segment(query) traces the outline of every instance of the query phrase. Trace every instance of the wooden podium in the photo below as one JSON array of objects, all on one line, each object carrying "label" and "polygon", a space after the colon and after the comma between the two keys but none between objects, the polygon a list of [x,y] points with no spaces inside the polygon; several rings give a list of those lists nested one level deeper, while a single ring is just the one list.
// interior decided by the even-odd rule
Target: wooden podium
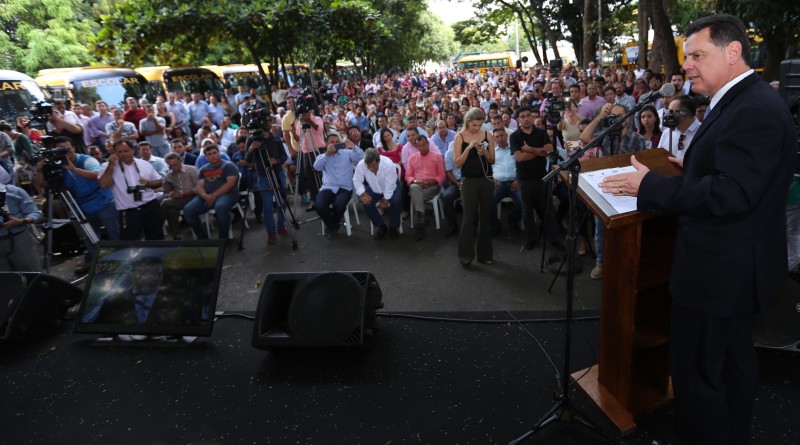
[{"label": "wooden podium", "polygon": [[[595,366],[573,373],[571,378],[608,418],[623,436],[633,433],[636,427],[634,419],[638,414],[654,409],[672,399],[668,350],[670,299],[667,286],[673,255],[677,218],[653,213],[636,211],[618,214],[601,195],[589,187],[582,177],[578,195],[605,226],[599,353],[599,363]],[[637,152],[635,158],[653,171],[666,175],[680,175],[680,169],[666,159],[670,154],[662,148]],[[630,153],[583,161],[581,171],[586,172],[630,165]]]}]

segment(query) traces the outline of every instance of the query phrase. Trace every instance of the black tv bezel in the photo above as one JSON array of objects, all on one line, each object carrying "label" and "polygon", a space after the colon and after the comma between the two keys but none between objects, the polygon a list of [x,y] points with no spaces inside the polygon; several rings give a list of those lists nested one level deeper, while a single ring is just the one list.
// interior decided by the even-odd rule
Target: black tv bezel
[{"label": "black tv bezel", "polygon": [[[73,333],[80,334],[98,334],[106,336],[123,335],[170,336],[195,337],[209,337],[212,333],[214,322],[214,314],[217,306],[224,252],[224,240],[176,240],[174,241],[100,241],[95,247],[95,252],[92,258],[90,272],[76,320]],[[212,282],[213,290],[213,297],[209,306],[209,323],[205,325],[163,325],[159,324],[147,325],[109,324],[88,323],[82,322],[87,306],[90,291],[95,275],[100,249],[107,248],[132,248],[197,248],[199,247],[216,247],[218,251]]]}]

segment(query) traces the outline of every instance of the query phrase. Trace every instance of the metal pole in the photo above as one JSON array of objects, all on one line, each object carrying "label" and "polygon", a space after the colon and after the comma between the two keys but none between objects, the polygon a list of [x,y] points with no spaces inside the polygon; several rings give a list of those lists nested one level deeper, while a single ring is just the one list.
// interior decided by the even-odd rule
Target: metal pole
[{"label": "metal pole", "polygon": [[598,10],[598,16],[599,32],[598,41],[599,53],[598,68],[601,68],[603,65],[603,50],[602,41],[603,37],[602,26],[602,17],[601,0],[598,0],[597,4]]}]

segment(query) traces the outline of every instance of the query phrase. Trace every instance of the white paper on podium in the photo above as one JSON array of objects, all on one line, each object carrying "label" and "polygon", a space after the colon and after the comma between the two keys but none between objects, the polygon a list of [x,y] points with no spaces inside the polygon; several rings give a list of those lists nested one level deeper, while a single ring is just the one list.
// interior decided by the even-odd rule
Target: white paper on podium
[{"label": "white paper on podium", "polygon": [[616,196],[610,193],[604,193],[599,185],[605,177],[622,173],[628,173],[636,171],[633,166],[625,166],[627,167],[612,168],[580,173],[579,180],[579,187],[597,203],[606,214],[610,216],[623,213],[631,212],[637,210],[637,198],[632,196]]}]

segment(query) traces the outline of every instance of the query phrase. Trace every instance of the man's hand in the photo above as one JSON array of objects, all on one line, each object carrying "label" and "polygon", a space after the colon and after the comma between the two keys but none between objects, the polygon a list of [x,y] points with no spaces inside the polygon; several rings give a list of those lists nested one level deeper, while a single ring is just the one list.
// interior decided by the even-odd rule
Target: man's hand
[{"label": "man's hand", "polygon": [[337,150],[334,144],[330,144],[327,146],[326,155],[330,155],[332,156],[336,154]]},{"label": "man's hand", "polygon": [[518,189],[518,183],[515,179],[511,184],[511,190],[512,192],[516,192]]},{"label": "man's hand", "polygon": [[251,152],[251,153],[260,148],[260,142],[259,140],[255,140],[251,143],[249,151]]},{"label": "man's hand", "polygon": [[118,156],[115,154],[111,154],[108,158],[109,168],[113,168],[117,162],[118,160]]},{"label": "man's hand", "polygon": [[372,199],[370,195],[368,193],[364,192],[361,196],[361,200],[364,205],[369,205],[372,203]]},{"label": "man's hand", "polygon": [[207,195],[203,197],[203,198],[208,208],[209,207],[210,208],[214,206],[214,203],[216,199],[216,197],[210,194]]},{"label": "man's hand", "polygon": [[683,158],[673,157],[668,157],[668,160],[673,163],[675,164],[682,169],[684,164],[683,163],[684,159]]},{"label": "man's hand", "polygon": [[649,168],[637,161],[633,154],[631,157],[631,164],[636,170],[636,172],[613,175],[605,178],[599,185],[605,193],[610,193],[617,196],[637,196],[640,185],[645,175],[649,172]]},{"label": "man's hand", "polygon": [[381,209],[385,209],[389,207],[389,202],[384,198],[382,198],[376,205],[377,207]]},{"label": "man's hand", "polygon": [[23,219],[19,219],[13,216],[9,216],[9,220],[0,225],[0,228],[7,230],[24,224],[25,223]]}]

